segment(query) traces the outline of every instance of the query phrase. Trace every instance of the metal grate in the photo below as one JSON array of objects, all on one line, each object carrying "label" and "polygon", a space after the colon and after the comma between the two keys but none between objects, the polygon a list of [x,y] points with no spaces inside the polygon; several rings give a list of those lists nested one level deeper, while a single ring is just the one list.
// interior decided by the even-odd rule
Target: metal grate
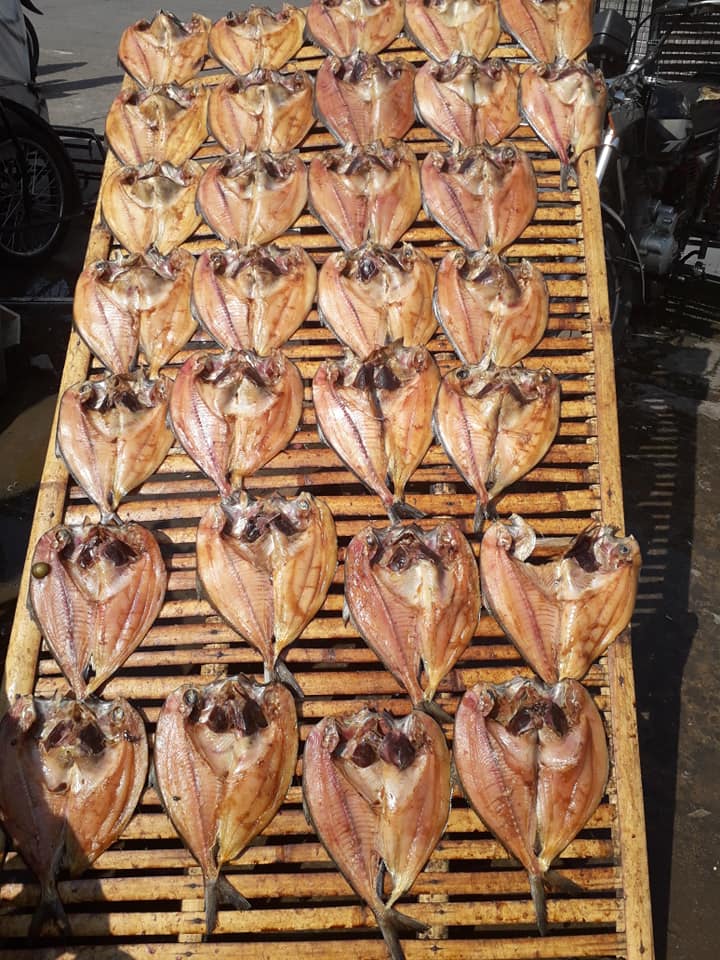
[{"label": "metal grate", "polygon": [[655,69],[656,75],[664,80],[675,81],[686,80],[697,76],[720,83],[720,6],[701,8],[686,13],[659,16],[657,36],[663,37],[670,32],[660,47]]},{"label": "metal grate", "polygon": [[636,34],[634,48],[631,52],[631,58],[644,56],[647,51],[650,37],[651,22],[649,17],[654,5],[652,0],[596,0],[596,12],[602,10],[615,10],[628,20]]}]

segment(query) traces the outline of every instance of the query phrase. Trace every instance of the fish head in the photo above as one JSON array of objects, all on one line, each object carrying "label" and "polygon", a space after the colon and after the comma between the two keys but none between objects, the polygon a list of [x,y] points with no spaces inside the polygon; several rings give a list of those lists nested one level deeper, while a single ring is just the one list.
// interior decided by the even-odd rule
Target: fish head
[{"label": "fish head", "polygon": [[604,573],[617,570],[626,565],[639,566],[641,562],[641,557],[639,545],[633,536],[617,536],[617,528],[608,525],[592,524],[577,536],[563,556],[567,559],[572,559],[587,573],[599,572]]},{"label": "fish head", "polygon": [[316,523],[320,511],[316,500],[310,493],[303,491],[293,498],[285,498],[275,492],[269,500],[275,509],[275,515],[273,521],[274,528],[288,538],[301,533],[308,529],[311,524]]},{"label": "fish head", "polygon": [[496,520],[490,526],[485,536],[495,545],[502,549],[515,558],[522,561],[531,555],[535,547],[536,541],[536,535],[533,529],[523,518],[516,514],[512,514],[507,520]]},{"label": "fish head", "polygon": [[556,395],[559,390],[559,382],[550,369],[545,367],[535,370],[518,366],[501,369],[500,377],[507,390],[521,403],[533,403],[539,401],[546,401]]}]

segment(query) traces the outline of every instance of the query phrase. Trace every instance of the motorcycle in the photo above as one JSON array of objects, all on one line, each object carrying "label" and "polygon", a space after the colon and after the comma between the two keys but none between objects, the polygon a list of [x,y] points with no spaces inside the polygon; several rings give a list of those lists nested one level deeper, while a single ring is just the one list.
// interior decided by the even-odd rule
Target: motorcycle
[{"label": "motorcycle", "polygon": [[[708,251],[720,247],[720,68],[711,61],[698,64],[695,53],[691,58],[694,75],[680,81],[662,79],[657,71],[663,52],[681,20],[684,26],[699,15],[718,17],[707,43],[715,44],[720,26],[720,0],[670,0],[653,10],[635,29],[617,11],[600,11],[595,18],[595,35],[587,56],[609,76],[607,123],[596,166],[602,208],[613,338],[617,344],[623,337],[633,304],[658,299],[670,279],[684,276],[705,277]],[[651,41],[645,54],[627,62],[640,29],[649,20]],[[669,26],[659,29],[662,18],[669,18]]]}]

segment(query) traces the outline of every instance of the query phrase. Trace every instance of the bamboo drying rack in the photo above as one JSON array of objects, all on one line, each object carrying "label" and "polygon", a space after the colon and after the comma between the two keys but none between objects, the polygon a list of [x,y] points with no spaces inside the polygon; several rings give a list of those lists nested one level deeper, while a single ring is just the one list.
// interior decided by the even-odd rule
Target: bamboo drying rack
[{"label": "bamboo drying rack", "polygon": [[[151,785],[122,837],[80,878],[61,877],[59,887],[74,933],[68,941],[29,941],[28,928],[39,886],[15,852],[8,856],[0,881],[0,956],[44,960],[195,957],[275,960],[292,951],[296,958],[379,960],[387,955],[371,913],[348,888],[306,822],[301,807],[300,758],[295,778],[278,816],[225,874],[254,907],[249,911],[220,910],[215,935],[203,942],[202,876],[177,837]],[[400,909],[429,924],[429,934],[403,941],[407,959],[480,960],[601,957],[652,960],[653,950],[630,640],[619,639],[584,679],[604,715],[611,748],[611,777],[602,805],[560,859],[558,867],[583,893],[548,895],[549,935],[537,935],[526,874],[484,827],[455,788],[449,827]],[[528,257],[544,271],[552,298],[548,334],[525,363],[548,366],[561,378],[562,400],[560,434],[542,463],[499,499],[499,513],[520,512],[543,536],[546,548],[559,547],[596,517],[622,528],[623,517],[613,360],[599,200],[591,151],[580,158],[578,189],[559,192],[559,163],[524,125],[510,138],[532,155],[541,198],[532,224],[506,254],[511,258]],[[369,519],[379,526],[388,524],[378,499],[367,492],[318,438],[310,396],[310,381],[321,359],[340,356],[341,348],[313,313],[284,349],[304,375],[304,416],[292,444],[246,484],[252,492],[309,490],[326,498],[336,518],[341,561],[325,605],[286,657],[307,698],[298,706],[302,742],[320,717],[351,712],[367,704],[401,713],[410,709],[397,684],[342,617],[342,559],[347,542]],[[151,737],[162,700],[179,684],[238,671],[262,676],[261,660],[195,593],[194,539],[198,519],[218,493],[177,445],[154,476],[122,503],[119,516],[144,523],[159,536],[169,573],[169,590],[160,616],[140,647],[104,688],[105,697],[125,696],[143,710]],[[37,539],[54,524],[98,516],[55,455],[56,410],[5,669],[2,709],[19,693],[49,694],[67,687],[26,608],[30,560]],[[527,670],[492,619],[484,613],[472,643],[441,688],[437,701],[452,714],[462,691],[480,680],[499,683]],[[475,499],[435,443],[409,484],[406,498],[431,518],[452,516],[479,549],[471,530]],[[305,214],[277,244],[301,243],[319,263],[337,247],[312,216]],[[60,391],[102,370],[74,331],[70,339]],[[436,261],[453,246],[446,234],[422,213],[405,237]],[[97,210],[85,262],[106,258],[114,247]],[[300,147],[304,160],[335,144],[329,134],[316,125]],[[440,143],[432,132],[416,124],[406,138],[420,157]],[[315,72],[322,61],[322,52],[308,44],[287,67]],[[444,371],[457,362],[445,337],[439,332],[429,345]],[[425,56],[401,36],[384,55],[424,62]],[[200,332],[166,370],[172,376],[192,350],[211,346]],[[185,246],[194,254],[219,242],[203,228]],[[522,59],[525,53],[504,35],[494,55]],[[208,140],[195,157],[203,160],[219,154],[218,146]],[[200,76],[210,83],[219,76],[212,62]],[[104,177],[118,165],[108,157]]]}]

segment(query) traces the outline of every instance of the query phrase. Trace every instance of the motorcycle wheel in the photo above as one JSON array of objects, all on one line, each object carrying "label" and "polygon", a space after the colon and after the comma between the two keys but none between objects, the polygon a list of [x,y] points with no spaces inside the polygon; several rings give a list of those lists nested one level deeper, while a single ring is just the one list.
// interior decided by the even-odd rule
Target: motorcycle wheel
[{"label": "motorcycle wheel", "polygon": [[606,221],[603,226],[605,246],[605,260],[608,286],[609,316],[614,352],[618,351],[626,336],[632,311],[634,287],[636,283],[634,273],[628,266],[628,253],[615,228]]},{"label": "motorcycle wheel", "polygon": [[32,21],[24,14],[24,20],[31,76],[31,80],[35,80],[37,76],[40,50],[38,37]]},{"label": "motorcycle wheel", "polygon": [[[9,126],[0,139],[0,259],[8,262],[28,264],[45,258],[59,246],[69,226],[68,217],[78,209],[80,199],[78,183],[72,164],[61,142],[48,125],[36,118],[31,122],[22,116],[8,116]],[[25,191],[23,187],[23,173],[26,177]]]}]

